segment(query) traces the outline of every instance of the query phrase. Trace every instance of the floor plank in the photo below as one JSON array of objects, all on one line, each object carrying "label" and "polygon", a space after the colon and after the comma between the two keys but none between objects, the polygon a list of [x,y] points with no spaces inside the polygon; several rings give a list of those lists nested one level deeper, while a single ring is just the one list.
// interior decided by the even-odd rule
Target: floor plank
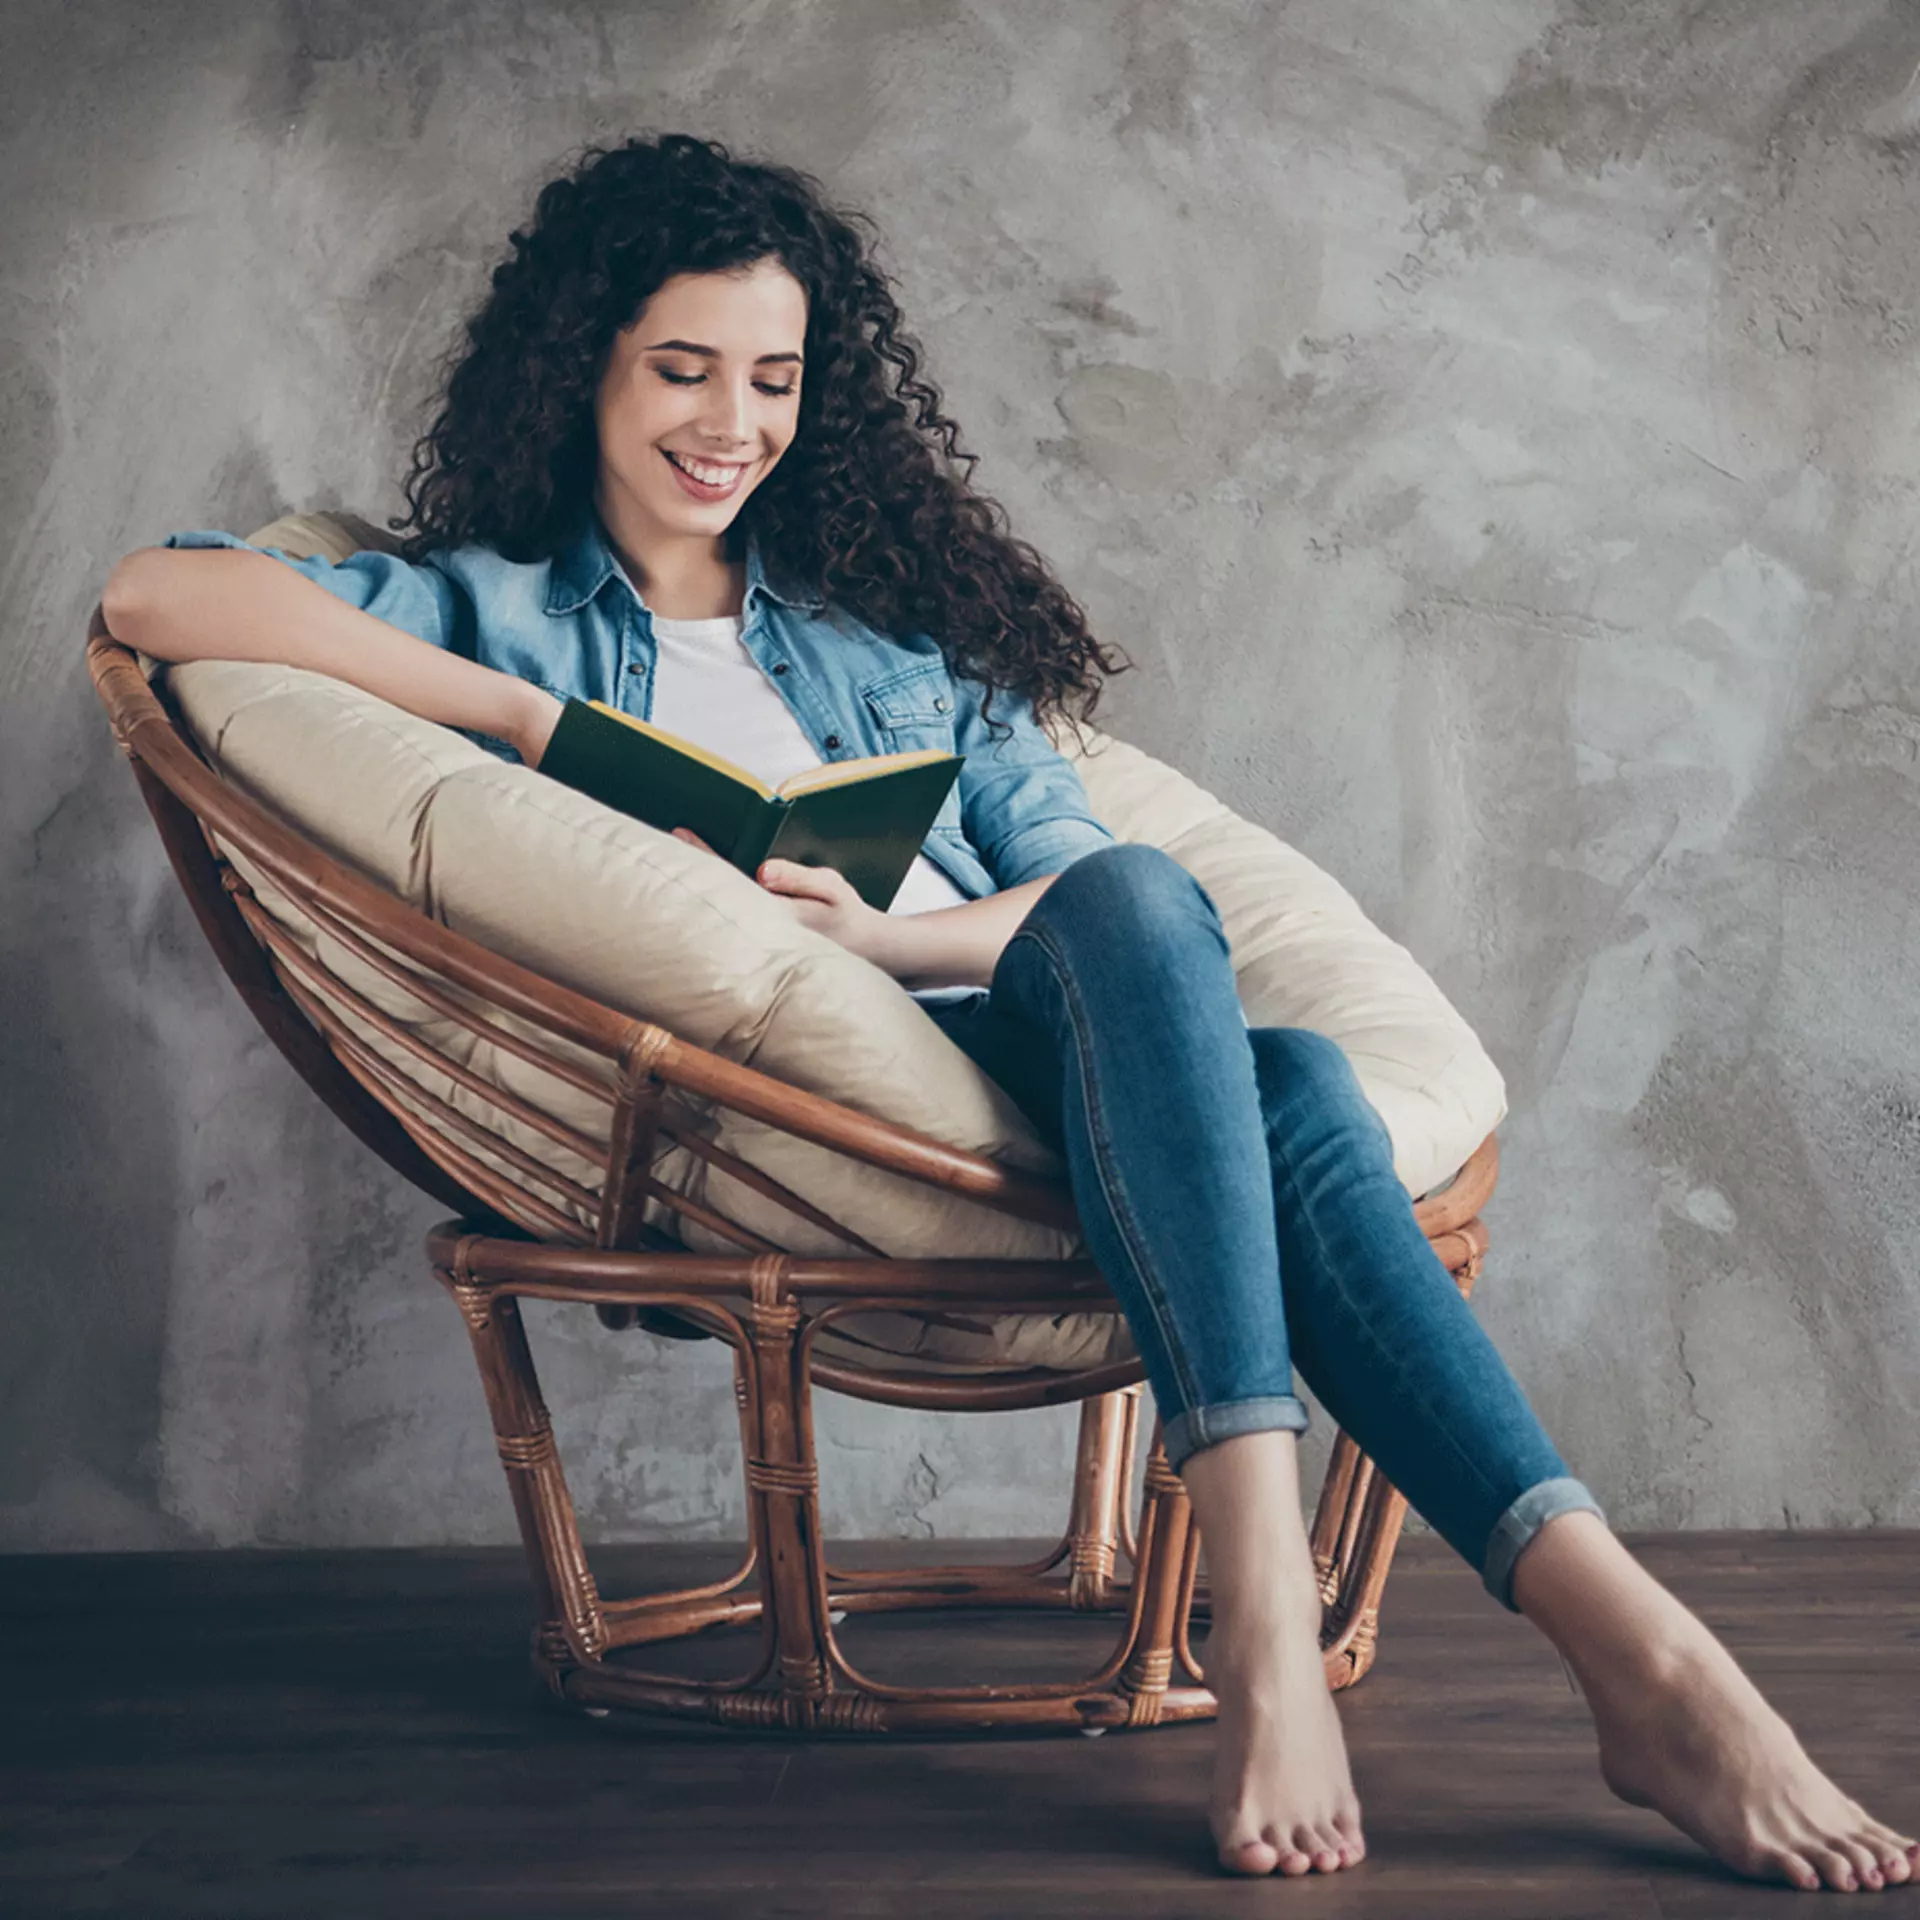
[{"label": "floor plank", "polygon": [[[1599,1785],[1583,1710],[1550,1649],[1430,1537],[1407,1540],[1389,1588],[1379,1665],[1341,1704],[1372,1848],[1362,1868],[1324,1881],[1239,1883],[1213,1873],[1202,1817],[1211,1729],[1187,1726],[1131,1735],[854,1743],[586,1717],[547,1704],[525,1676],[525,1582],[516,1556],[490,1552],[75,1556],[0,1560],[0,1912],[10,1917],[383,1915],[574,1916],[1093,1916],[1177,1920],[1273,1913],[1473,1920],[1749,1916],[1819,1899],[1737,1882],[1653,1816],[1617,1805]],[[1920,1533],[1638,1536],[1635,1549],[1723,1634],[1843,1785],[1894,1819],[1920,1820]],[[954,1616],[849,1622],[856,1658],[890,1674],[983,1677],[1094,1654],[1111,1627],[1079,1620]],[[690,1581],[726,1564],[715,1550],[627,1548],[595,1555],[609,1591]],[[1920,1913],[1920,1887],[1880,1895],[1876,1911]]]}]

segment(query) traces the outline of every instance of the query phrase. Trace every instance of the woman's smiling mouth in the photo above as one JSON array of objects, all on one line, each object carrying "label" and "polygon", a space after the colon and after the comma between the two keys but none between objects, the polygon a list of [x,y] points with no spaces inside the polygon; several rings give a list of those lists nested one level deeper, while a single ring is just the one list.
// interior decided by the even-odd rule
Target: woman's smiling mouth
[{"label": "woman's smiling mouth", "polygon": [[683,489],[698,500],[709,501],[724,499],[734,491],[750,463],[719,463],[706,461],[660,449]]}]

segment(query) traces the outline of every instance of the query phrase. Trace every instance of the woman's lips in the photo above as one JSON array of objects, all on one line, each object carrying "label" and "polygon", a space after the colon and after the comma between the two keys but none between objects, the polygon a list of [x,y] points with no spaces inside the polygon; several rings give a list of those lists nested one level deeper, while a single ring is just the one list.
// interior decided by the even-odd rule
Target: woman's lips
[{"label": "woman's lips", "polygon": [[[704,502],[712,502],[726,499],[736,491],[747,469],[745,464],[734,466],[731,480],[723,485],[714,485],[697,478],[680,465],[678,459],[667,450],[662,449],[663,457],[682,488],[693,497]],[[731,463],[712,463],[715,468]]]}]

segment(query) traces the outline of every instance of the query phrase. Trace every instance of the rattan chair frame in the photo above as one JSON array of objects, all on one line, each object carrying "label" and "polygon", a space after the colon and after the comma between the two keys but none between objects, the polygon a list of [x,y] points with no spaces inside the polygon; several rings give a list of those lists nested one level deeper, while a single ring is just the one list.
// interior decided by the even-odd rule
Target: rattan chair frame
[{"label": "rattan chair frame", "polygon": [[[857,1160],[1030,1221],[1071,1229],[1077,1222],[1065,1188],[874,1118],[703,1050],[496,955],[335,860],[213,768],[95,608],[87,644],[91,676],[197,920],[248,1009],[300,1075],[361,1141],[457,1216],[429,1234],[427,1256],[467,1326],[535,1588],[534,1667],[563,1700],[748,1727],[867,1734],[1020,1727],[1135,1728],[1213,1713],[1191,1626],[1206,1604],[1191,1508],[1152,1431],[1137,1518],[1130,1505],[1142,1425],[1139,1361],[1076,1370],[1029,1367],[986,1376],[851,1364],[815,1350],[819,1335],[849,1314],[878,1307],[918,1314],[1120,1312],[1090,1260],[889,1259],[813,1204],[703,1138],[697,1114],[723,1107]],[[606,1600],[591,1574],[518,1306],[523,1298],[590,1304],[609,1322],[723,1340],[732,1351],[750,1534],[742,1560],[727,1578],[698,1587]],[[814,1386],[897,1407],[976,1412],[1079,1402],[1080,1435],[1064,1533],[1051,1552],[1026,1564],[875,1569],[835,1565],[822,1536],[811,1402]],[[1053,1682],[942,1687],[890,1685],[858,1669],[834,1632],[843,1614],[986,1607],[1117,1614],[1119,1637],[1097,1669]],[[1374,1659],[1381,1597],[1406,1503],[1346,1434],[1337,1433],[1310,1536],[1323,1599],[1322,1649],[1332,1687],[1360,1679]],[[606,1146],[488,1082],[374,1005],[289,936],[229,855],[269,880],[340,947],[471,1033],[608,1107]],[[653,1177],[661,1145],[685,1147],[859,1252],[837,1260],[794,1256]],[[1470,1291],[1488,1247],[1480,1212],[1497,1179],[1497,1142],[1490,1134],[1446,1190],[1417,1202],[1416,1216],[1462,1293]],[[397,1071],[372,1034],[600,1169],[596,1186],[567,1178]],[[758,1626],[757,1653],[736,1677],[698,1681],[638,1664],[631,1652],[722,1626]],[[648,1218],[649,1205],[702,1226],[734,1252],[692,1252]]]}]

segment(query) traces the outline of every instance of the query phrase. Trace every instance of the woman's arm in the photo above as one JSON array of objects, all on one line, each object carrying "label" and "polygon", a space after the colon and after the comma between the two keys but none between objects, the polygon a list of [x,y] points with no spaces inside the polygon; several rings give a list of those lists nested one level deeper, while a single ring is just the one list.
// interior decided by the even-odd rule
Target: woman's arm
[{"label": "woman's arm", "polygon": [[544,689],[437,647],[349,604],[265,552],[144,548],[118,563],[102,592],[102,613],[109,630],[122,642],[168,662],[213,659],[271,662],[303,668],[349,682],[422,718],[504,740],[531,766],[537,766],[561,712],[561,703]]},{"label": "woman's arm", "polygon": [[907,987],[989,986],[1001,953],[1040,896],[1058,875],[1048,875],[960,905],[911,915],[875,915],[881,925],[871,931],[875,949],[866,956]]},{"label": "woman's arm", "polygon": [[[910,989],[949,986],[989,986],[1001,952],[1056,875],[1047,875],[964,904],[912,915],[889,915],[866,904],[844,877],[834,870],[775,859],[763,863],[755,877],[764,888],[786,899],[799,920],[876,965]],[[687,829],[675,829],[675,836],[705,849],[705,843]]]}]

